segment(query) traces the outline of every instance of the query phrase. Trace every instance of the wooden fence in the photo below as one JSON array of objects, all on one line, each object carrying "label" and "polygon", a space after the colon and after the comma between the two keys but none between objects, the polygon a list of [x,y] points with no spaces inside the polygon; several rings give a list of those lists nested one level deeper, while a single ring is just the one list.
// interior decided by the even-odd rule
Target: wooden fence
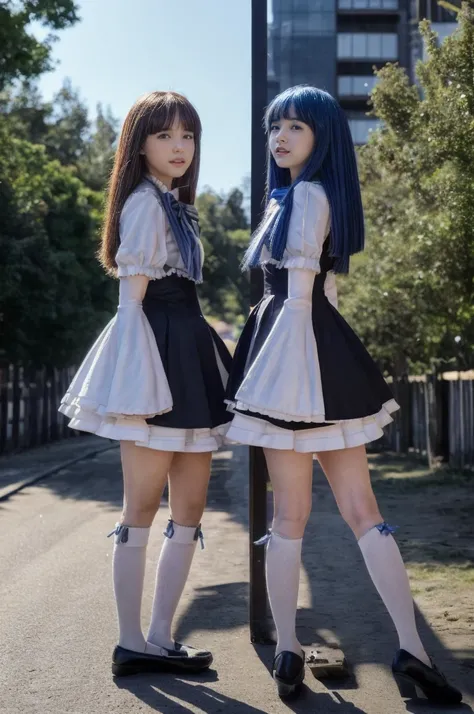
[{"label": "wooden fence", "polygon": [[415,452],[426,457],[428,463],[431,467],[436,461],[442,461],[454,468],[474,468],[474,372],[447,372],[437,377],[432,375],[419,377],[411,377],[395,382],[391,385],[401,409],[395,416],[395,420],[388,428],[382,442],[382,446],[400,453]]},{"label": "wooden fence", "polygon": [[[401,453],[415,452],[425,457],[431,466],[440,459],[454,468],[474,468],[474,371],[462,373],[446,373],[440,377],[431,376],[411,377],[397,381],[391,385],[401,410],[396,413],[394,422],[387,428],[384,438],[374,444],[375,448],[386,448]],[[57,411],[61,398],[71,381],[75,371],[74,367],[62,369],[26,369],[17,365],[0,366],[0,454],[29,448],[61,439],[74,437],[79,433],[68,427],[66,418]]]},{"label": "wooden fence", "polygon": [[0,366],[0,454],[26,449],[57,440],[76,436],[78,432],[67,427],[67,419],[58,412],[59,403],[71,381],[75,371],[74,367],[62,369],[27,369],[17,365]]}]

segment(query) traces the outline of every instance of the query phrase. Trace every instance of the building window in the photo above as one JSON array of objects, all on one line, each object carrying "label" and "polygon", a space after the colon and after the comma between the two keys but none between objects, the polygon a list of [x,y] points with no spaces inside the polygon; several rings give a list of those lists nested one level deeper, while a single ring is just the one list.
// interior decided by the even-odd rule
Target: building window
[{"label": "building window", "polygon": [[381,10],[397,10],[399,6],[399,0],[339,0],[338,5],[339,9],[350,10],[380,9]]},{"label": "building window", "polygon": [[375,119],[367,119],[349,119],[349,124],[354,144],[358,145],[366,143],[371,133],[377,129],[380,125],[380,121]]},{"label": "building window", "polygon": [[283,13],[281,19],[282,34],[296,36],[314,36],[330,34],[334,34],[336,30],[336,12],[319,11],[319,12],[312,11],[305,13],[293,13],[295,14]]},{"label": "building window", "polygon": [[371,75],[363,76],[345,76],[341,75],[338,79],[338,92],[339,96],[367,96],[375,86],[378,80],[376,76]]},{"label": "building window", "polygon": [[398,37],[396,33],[338,33],[338,49],[337,54],[339,59],[347,59],[396,60],[398,57]]}]

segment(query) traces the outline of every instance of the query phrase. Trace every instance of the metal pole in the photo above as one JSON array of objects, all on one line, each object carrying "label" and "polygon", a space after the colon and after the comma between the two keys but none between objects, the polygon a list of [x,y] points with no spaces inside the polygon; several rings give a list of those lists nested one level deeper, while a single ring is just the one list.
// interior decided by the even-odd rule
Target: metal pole
[{"label": "metal pole", "polygon": [[[271,642],[268,613],[265,579],[265,551],[263,547],[254,545],[254,541],[265,534],[267,526],[267,473],[265,460],[262,448],[250,447],[249,462],[249,526],[250,588],[249,617],[251,641],[255,643],[264,643]],[[253,232],[261,219],[265,186],[265,137],[262,124],[264,109],[267,103],[267,0],[252,0],[252,104],[251,153],[251,227]],[[261,270],[251,270],[251,304],[255,305],[261,297],[263,287]]]}]

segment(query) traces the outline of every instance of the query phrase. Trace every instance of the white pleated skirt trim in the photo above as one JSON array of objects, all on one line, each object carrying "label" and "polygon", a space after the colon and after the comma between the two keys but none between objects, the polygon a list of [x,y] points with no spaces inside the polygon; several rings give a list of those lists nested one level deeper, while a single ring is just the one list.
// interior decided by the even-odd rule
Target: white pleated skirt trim
[{"label": "white pleated skirt trim", "polygon": [[58,410],[70,419],[68,426],[73,429],[88,432],[106,438],[119,441],[132,441],[139,446],[161,451],[184,452],[210,452],[219,449],[230,424],[225,424],[212,428],[182,429],[148,425],[143,417],[113,417],[107,416],[103,417],[93,412],[88,412],[80,408],[63,404]]},{"label": "white pleated skirt trim", "polygon": [[294,430],[278,427],[262,419],[236,412],[225,437],[225,443],[237,443],[284,450],[292,450],[303,453],[335,450],[356,447],[378,439],[383,435],[383,428],[393,421],[391,414],[399,408],[397,402],[393,399],[384,404],[379,412],[373,415],[358,419],[342,420],[323,427]]}]

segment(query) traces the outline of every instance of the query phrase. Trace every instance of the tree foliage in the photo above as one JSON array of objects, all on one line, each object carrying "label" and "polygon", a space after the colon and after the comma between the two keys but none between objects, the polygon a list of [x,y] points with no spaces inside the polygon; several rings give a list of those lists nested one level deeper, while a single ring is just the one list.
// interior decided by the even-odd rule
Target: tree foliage
[{"label": "tree foliage", "polygon": [[249,297],[249,278],[240,271],[240,264],[249,240],[248,220],[243,209],[244,195],[239,189],[235,189],[226,197],[220,196],[210,190],[201,193],[197,200],[201,226],[201,236],[206,256],[203,271],[204,282],[200,287],[199,292],[205,311],[223,320],[233,323],[239,322],[248,311]]},{"label": "tree foliage", "polygon": [[51,51],[55,36],[50,33],[42,42],[36,38],[31,28],[31,23],[36,22],[52,30],[61,30],[71,26],[78,21],[77,4],[72,0],[1,0],[0,5],[0,90],[10,84],[15,80],[36,77],[52,68]]},{"label": "tree foliage", "polygon": [[388,65],[378,72],[379,82],[372,94],[373,114],[382,120],[382,127],[360,151],[360,169],[367,225],[367,252],[354,260],[352,275],[342,283],[342,309],[371,351],[388,371],[400,374],[410,369],[433,369],[454,365],[461,368],[471,366],[474,354],[474,10],[465,6],[460,14],[459,30],[440,45],[426,21],[420,26],[429,57],[417,67],[418,85],[411,86],[404,70],[395,65]]},{"label": "tree foliage", "polygon": [[20,139],[11,134],[3,117],[0,122],[0,308],[1,337],[0,357],[11,361],[59,366],[73,363],[82,353],[85,346],[105,322],[116,301],[114,284],[105,277],[95,257],[97,247],[97,224],[100,218],[101,196],[87,188],[74,174],[74,170],[48,158],[44,147]]}]

